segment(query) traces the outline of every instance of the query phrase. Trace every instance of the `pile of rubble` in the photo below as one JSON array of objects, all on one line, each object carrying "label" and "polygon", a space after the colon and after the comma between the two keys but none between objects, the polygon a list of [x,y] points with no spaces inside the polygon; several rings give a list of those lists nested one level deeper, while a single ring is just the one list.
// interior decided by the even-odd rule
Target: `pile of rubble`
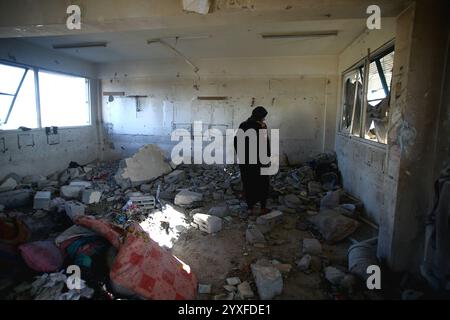
[{"label": "pile of rubble", "polygon": [[[340,178],[334,154],[322,154],[305,164],[294,167],[282,167],[277,175],[271,178],[272,189],[268,203],[269,213],[258,217],[247,217],[247,206],[241,195],[242,191],[239,169],[236,165],[184,165],[174,168],[157,147],[150,145],[142,148],[132,157],[125,160],[82,165],[72,162],[64,172],[46,177],[37,175],[22,177],[11,173],[0,185],[0,221],[2,230],[0,240],[2,256],[9,254],[20,268],[15,268],[13,274],[1,274],[0,291],[8,289],[8,298],[23,297],[24,293],[34,299],[69,299],[92,298],[106,297],[110,298],[123,291],[116,288],[104,289],[108,279],[108,270],[115,257],[111,246],[95,231],[76,225],[77,218],[88,215],[106,221],[125,230],[137,222],[160,246],[170,248],[179,236],[192,227],[206,234],[218,234],[234,217],[246,224],[245,238],[248,244],[257,248],[270,245],[270,232],[284,221],[286,215],[293,215],[298,218],[297,229],[302,230],[311,230],[315,238],[305,239],[299,246],[302,255],[295,266],[304,273],[311,272],[320,261],[322,252],[321,241],[332,244],[347,238],[358,228],[359,223],[355,218],[362,212],[362,204],[345,194],[340,187]],[[251,265],[252,278],[242,282],[237,277],[226,279],[225,294],[216,295],[215,299],[255,299],[254,287],[260,299],[271,299],[283,292],[283,274],[291,272],[292,266],[268,259],[259,259]],[[62,254],[46,268],[37,267],[37,262],[25,259],[24,246],[31,244],[35,245],[35,241],[48,241],[42,250],[46,252],[58,252]],[[87,271],[86,286],[80,291],[74,292],[64,289],[62,273],[69,264],[81,265]],[[354,280],[348,272],[329,265],[324,271],[325,278],[334,286],[352,287]],[[19,286],[11,280],[23,277],[19,270],[34,270],[28,282]],[[53,283],[57,288],[54,293],[36,290],[38,281]],[[211,292],[211,285],[201,283],[198,287],[198,294],[207,294]],[[96,264],[101,266],[100,271],[88,271]],[[80,243],[66,242],[75,237]],[[33,256],[29,247],[28,253]]]}]

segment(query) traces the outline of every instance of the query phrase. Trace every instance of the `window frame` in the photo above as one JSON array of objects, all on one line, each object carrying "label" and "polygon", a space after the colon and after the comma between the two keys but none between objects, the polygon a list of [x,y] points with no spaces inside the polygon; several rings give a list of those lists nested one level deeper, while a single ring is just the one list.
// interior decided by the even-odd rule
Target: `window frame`
[{"label": "window frame", "polygon": [[[375,144],[381,146],[387,146],[387,143],[383,143],[365,138],[365,126],[367,117],[368,97],[367,99],[369,81],[368,81],[370,69],[369,67],[371,63],[375,62],[381,58],[395,51],[395,40],[394,38],[377,49],[373,52],[368,52],[367,56],[357,62],[342,72],[341,77],[341,88],[340,114],[338,132],[341,135],[348,137],[359,139],[365,142]],[[345,97],[344,87],[345,85],[344,81],[346,76],[350,73],[359,69],[364,67],[363,82],[363,97],[361,109],[359,131],[357,135],[352,133],[354,124],[353,119],[348,132],[343,129],[343,121]],[[388,85],[390,94],[392,91],[392,79],[391,83]],[[352,113],[354,113],[355,103],[353,106]],[[389,113],[388,117],[390,117]]]},{"label": "window frame", "polygon": [[[36,128],[29,128],[32,130],[40,130],[46,128],[42,126],[41,116],[41,112],[39,78],[39,71],[75,77],[84,78],[88,85],[87,90],[89,113],[89,124],[84,125],[68,126],[56,126],[61,129],[79,128],[90,127],[93,125],[92,94],[92,78],[72,73],[66,72],[57,71],[50,69],[42,67],[38,67],[22,63],[11,62],[11,61],[0,59],[0,64],[6,65],[14,67],[27,69],[30,73],[32,71],[34,75],[35,99],[36,112],[37,118],[37,124]],[[0,132],[21,132],[21,129],[1,129],[0,127]],[[14,106],[10,111],[11,113],[14,108]],[[17,95],[21,91],[17,91]]]}]

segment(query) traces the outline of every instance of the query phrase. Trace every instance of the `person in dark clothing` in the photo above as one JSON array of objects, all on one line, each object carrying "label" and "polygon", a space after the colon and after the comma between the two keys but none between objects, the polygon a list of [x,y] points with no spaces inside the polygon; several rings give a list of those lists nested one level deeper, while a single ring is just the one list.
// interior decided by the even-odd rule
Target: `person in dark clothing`
[{"label": "person in dark clothing", "polygon": [[[266,202],[269,195],[270,181],[268,175],[261,175],[261,168],[265,166],[261,161],[259,152],[260,140],[259,130],[268,128],[265,123],[265,118],[268,113],[262,106],[259,106],[254,109],[250,118],[240,124],[239,129],[241,129],[245,132],[251,129],[255,130],[257,139],[256,142],[256,146],[251,146],[248,136],[245,139],[245,159],[239,159],[239,165],[243,189],[243,194],[247,203],[249,214],[256,214],[254,207],[259,201],[261,209],[261,214],[267,213]],[[256,163],[250,163],[250,148],[254,147],[257,152]],[[270,156],[270,143],[267,135],[260,137],[267,140],[267,156]],[[236,134],[234,138],[234,147],[237,154],[238,152],[238,138]]]}]

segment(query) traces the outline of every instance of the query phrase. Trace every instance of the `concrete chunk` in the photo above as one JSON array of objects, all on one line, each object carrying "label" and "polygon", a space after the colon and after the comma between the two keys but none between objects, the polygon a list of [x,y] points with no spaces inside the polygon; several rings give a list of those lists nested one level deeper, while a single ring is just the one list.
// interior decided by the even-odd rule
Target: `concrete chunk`
[{"label": "concrete chunk", "polygon": [[12,177],[7,177],[0,185],[0,192],[12,191],[13,190],[18,186],[18,181]]},{"label": "concrete chunk", "polygon": [[202,231],[209,233],[214,233],[219,232],[222,228],[222,219],[218,218],[219,217],[212,216],[205,214],[198,213],[193,216],[194,224],[198,225],[198,228]]},{"label": "concrete chunk", "polygon": [[322,247],[320,243],[317,239],[312,238],[310,239],[303,239],[303,254],[318,255],[320,255],[322,252]]},{"label": "concrete chunk", "polygon": [[93,190],[83,190],[82,195],[82,202],[86,204],[92,204],[97,203],[100,201],[102,194],[102,192],[101,191]]},{"label": "concrete chunk", "polygon": [[265,237],[259,229],[258,227],[251,225],[249,225],[246,231],[246,241],[251,244],[261,243],[265,243],[266,241]]},{"label": "concrete chunk", "polygon": [[274,267],[259,264],[257,263],[251,265],[252,274],[255,280],[259,295],[261,300],[269,300],[278,295],[282,293],[283,287],[283,279],[281,274],[279,270]]},{"label": "concrete chunk", "polygon": [[300,260],[297,264],[298,268],[302,271],[305,271],[309,269],[310,268],[311,260],[311,255],[307,254],[305,254]]},{"label": "concrete chunk", "polygon": [[85,188],[80,186],[75,186],[67,185],[66,186],[62,186],[60,189],[60,194],[63,198],[70,199],[78,199],[80,196],[81,191]]},{"label": "concrete chunk", "polygon": [[283,216],[283,212],[276,210],[278,211],[273,211],[265,215],[259,216],[256,221],[260,230],[262,233],[266,233],[273,229],[274,226],[282,222]]},{"label": "concrete chunk", "polygon": [[255,297],[254,296],[254,294],[249,283],[246,281],[238,285],[238,291],[242,299],[251,298]]},{"label": "concrete chunk", "polygon": [[229,277],[231,278],[227,278],[226,281],[229,286],[235,286],[241,283],[241,281],[239,277]]},{"label": "concrete chunk", "polygon": [[175,205],[190,205],[194,203],[195,202],[202,201],[203,197],[203,195],[199,193],[190,191],[188,190],[181,190],[175,197],[174,201]]},{"label": "concrete chunk", "polygon": [[150,181],[155,178],[172,171],[171,166],[166,162],[163,151],[158,146],[150,144],[139,149],[132,157],[125,159],[120,162],[120,166],[115,176],[114,177],[117,183],[123,188],[133,187]]},{"label": "concrete chunk", "polygon": [[82,204],[77,202],[69,201],[65,203],[65,210],[68,217],[73,221],[74,221],[79,217],[85,214],[85,206]]},{"label": "concrete chunk", "polygon": [[39,191],[41,192],[37,192],[34,197],[33,209],[36,209],[49,210],[51,205],[51,192],[49,191]]},{"label": "concrete chunk", "polygon": [[229,208],[226,206],[219,206],[217,207],[213,207],[209,209],[208,214],[211,215],[216,216],[222,218],[223,218],[229,215]]}]

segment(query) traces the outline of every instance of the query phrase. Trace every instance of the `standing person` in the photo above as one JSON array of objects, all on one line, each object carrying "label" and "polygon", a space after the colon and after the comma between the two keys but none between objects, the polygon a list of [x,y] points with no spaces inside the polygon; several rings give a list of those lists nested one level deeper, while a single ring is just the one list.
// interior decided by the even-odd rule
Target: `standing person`
[{"label": "standing person", "polygon": [[[261,209],[261,214],[267,213],[266,203],[269,195],[270,180],[268,175],[261,175],[261,168],[264,166],[261,162],[259,151],[260,134],[259,130],[268,128],[264,121],[268,113],[264,107],[258,105],[252,112],[251,116],[245,121],[240,124],[239,129],[241,129],[245,132],[251,129],[255,130],[257,139],[255,146],[251,146],[247,137],[245,140],[245,159],[239,159],[239,166],[241,174],[241,178],[243,187],[243,192],[248,208],[248,214],[257,214],[257,213],[254,207],[259,201]],[[256,164],[250,164],[249,158],[250,148],[254,147],[257,153],[256,160]],[[261,137],[267,141],[267,156],[270,156],[270,144],[267,134]],[[238,151],[238,139],[236,135],[234,138],[234,147],[237,154]]]}]

